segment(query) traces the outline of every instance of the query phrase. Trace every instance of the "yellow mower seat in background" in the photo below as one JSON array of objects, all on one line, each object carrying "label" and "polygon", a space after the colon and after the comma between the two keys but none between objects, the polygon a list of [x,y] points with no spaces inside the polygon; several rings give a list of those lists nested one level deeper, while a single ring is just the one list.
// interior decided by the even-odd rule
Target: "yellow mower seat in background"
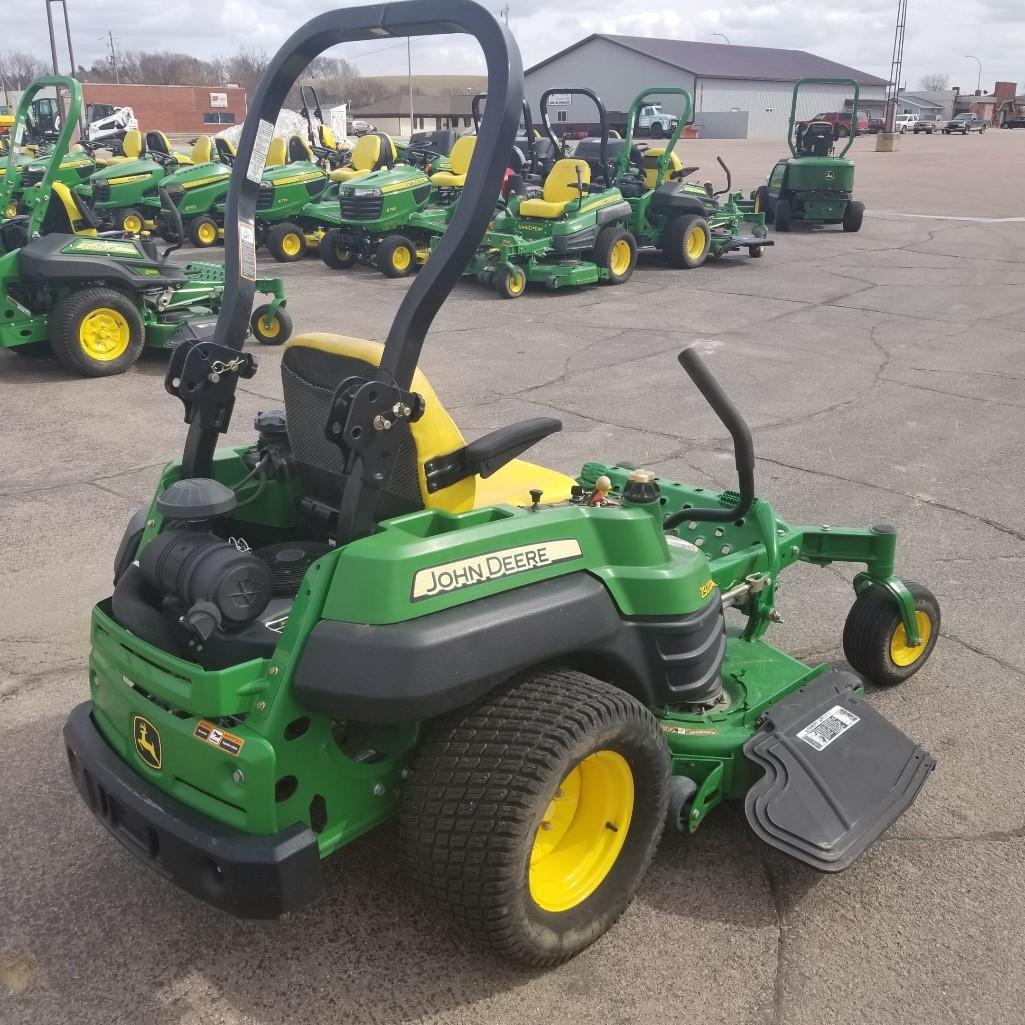
[{"label": "yellow mower seat in background", "polygon": [[529,199],[520,203],[519,212],[520,216],[550,219],[559,218],[565,213],[567,205],[582,197],[582,192],[576,188],[578,183],[585,185],[590,183],[590,167],[586,161],[568,158],[563,158],[555,163],[545,180],[542,199]]},{"label": "yellow mower seat in background", "polygon": [[191,156],[174,151],[165,133],[159,130],[151,130],[146,133],[145,142],[147,151],[159,152],[172,157],[179,166],[187,166],[193,163]]},{"label": "yellow mower seat in background", "polygon": [[364,176],[394,160],[394,145],[390,137],[377,133],[371,133],[361,137],[352,151],[351,166],[339,168],[329,174],[330,179],[335,182],[348,182]]},{"label": "yellow mower seat in background", "polygon": [[[650,189],[656,186],[659,160],[665,151],[664,147],[646,149],[643,154],[643,166],[645,186]],[[668,181],[672,175],[683,169],[683,163],[674,151],[671,155],[664,180]]]},{"label": "yellow mower seat in background", "polygon": [[104,161],[97,160],[98,166],[105,166],[137,159],[143,154],[143,137],[141,132],[137,130],[131,130],[126,133],[122,143],[122,155],[113,156]]},{"label": "yellow mower seat in background", "polygon": [[269,146],[265,166],[267,167],[280,166],[285,164],[287,156],[287,145],[285,139],[281,137],[273,137]]},{"label": "yellow mower seat in background", "polygon": [[[379,365],[383,350],[382,343],[326,333],[309,333],[294,337],[285,346],[281,365],[289,436],[300,466],[304,463],[330,471],[333,465],[341,463],[338,449],[324,437],[324,428],[334,387],[343,379],[356,374],[366,374]],[[414,451],[406,453],[414,463],[420,502],[424,508],[439,509],[451,514],[502,503],[529,506],[531,488],[543,490],[543,503],[553,503],[568,500],[574,478],[516,458],[486,479],[477,476],[464,479],[432,493],[427,489],[425,463],[463,448],[467,443],[425,376],[418,368],[413,378],[411,389],[425,399],[425,411],[421,419],[409,425]],[[396,472],[405,480],[412,481],[414,466],[397,467]],[[290,403],[302,403],[304,416],[293,416],[289,412]]]},{"label": "yellow mower seat in background", "polygon": [[196,139],[192,149],[191,158],[194,164],[200,164],[210,162],[213,158],[213,140],[208,136],[201,136]]},{"label": "yellow mower seat in background", "polygon": [[449,156],[450,169],[439,171],[431,176],[432,183],[437,187],[460,188],[464,185],[474,150],[476,140],[476,136],[462,136],[456,140]]},{"label": "yellow mower seat in background", "polygon": [[321,123],[318,129],[318,133],[321,147],[326,149],[333,150],[337,148],[337,142],[333,132],[329,126]]}]

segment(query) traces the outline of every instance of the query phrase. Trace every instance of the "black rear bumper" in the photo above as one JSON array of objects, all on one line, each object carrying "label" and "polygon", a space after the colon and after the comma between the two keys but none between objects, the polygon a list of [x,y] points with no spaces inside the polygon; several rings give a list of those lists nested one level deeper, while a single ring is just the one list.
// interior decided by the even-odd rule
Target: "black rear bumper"
[{"label": "black rear bumper", "polygon": [[199,814],[147,783],[116,755],[94,725],[88,701],[73,709],[63,729],[72,778],[83,799],[109,832],[132,853],[160,874],[199,899],[242,918],[273,918],[306,905],[324,892],[316,837],[306,825],[298,824],[268,837],[245,834]]}]

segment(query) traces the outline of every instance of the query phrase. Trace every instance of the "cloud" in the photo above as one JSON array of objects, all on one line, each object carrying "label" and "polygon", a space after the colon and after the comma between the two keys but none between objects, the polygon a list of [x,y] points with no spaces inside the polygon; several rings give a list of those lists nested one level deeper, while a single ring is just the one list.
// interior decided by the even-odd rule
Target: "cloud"
[{"label": "cloud", "polygon": [[[803,49],[888,79],[896,9],[893,0],[863,0],[839,9],[789,0],[745,5],[735,0],[718,5],[702,0],[684,9],[653,0],[650,6],[625,12],[620,0],[591,0],[586,25],[589,31],[714,41],[713,32],[725,33],[732,43]],[[169,49],[206,57],[252,46],[274,52],[288,35],[311,15],[340,5],[320,0],[228,0],[214,5],[206,0],[179,0],[171,7],[153,0],[77,0],[69,5],[77,62],[88,65],[105,55],[105,32],[112,30],[120,50]],[[970,52],[982,59],[982,87],[989,89],[997,79],[1025,82],[1025,7],[1020,0],[964,0],[953,14],[912,4],[908,17],[903,78],[914,89],[926,72],[947,73],[952,85],[975,89],[977,67],[963,55]],[[511,25],[527,67],[586,35],[577,12],[563,14],[542,0],[509,0]],[[456,37],[430,37],[413,43],[414,73],[479,73],[484,64],[474,44]],[[38,0],[4,0],[4,31],[0,49],[31,49],[44,59],[49,52],[44,5]],[[333,52],[352,61],[364,75],[405,73],[406,49],[390,41],[351,43]],[[497,10],[506,0],[486,0]],[[585,83],[601,89],[601,82]]]}]

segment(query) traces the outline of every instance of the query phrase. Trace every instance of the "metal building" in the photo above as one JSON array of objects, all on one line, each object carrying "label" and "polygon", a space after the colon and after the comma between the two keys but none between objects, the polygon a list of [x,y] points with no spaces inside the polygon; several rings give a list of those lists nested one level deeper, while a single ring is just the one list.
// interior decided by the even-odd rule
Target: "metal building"
[{"label": "metal building", "polygon": [[[780,138],[785,135],[794,83],[803,77],[843,77],[857,80],[860,90],[859,106],[871,115],[881,114],[887,81],[804,51],[595,33],[526,70],[526,95],[534,112],[543,90],[587,86],[599,94],[609,111],[624,111],[642,88],[661,85],[687,88],[694,97],[694,122],[703,138]],[[801,117],[848,108],[853,94],[850,87],[820,85],[801,90],[798,112]],[[571,123],[593,121],[593,108],[581,98],[556,110],[556,120]],[[667,109],[675,102],[667,99]]]}]

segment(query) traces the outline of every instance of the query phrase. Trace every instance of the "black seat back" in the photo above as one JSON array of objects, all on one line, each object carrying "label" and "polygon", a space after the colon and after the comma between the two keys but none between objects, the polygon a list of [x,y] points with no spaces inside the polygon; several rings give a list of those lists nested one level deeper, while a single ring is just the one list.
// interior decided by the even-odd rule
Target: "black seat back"
[{"label": "black seat back", "polygon": [[[289,441],[297,464],[305,496],[321,505],[337,510],[347,480],[341,451],[324,436],[335,388],[346,378],[357,376],[370,378],[376,373],[377,367],[364,360],[323,350],[310,344],[287,347],[282,360],[282,381]],[[407,421],[399,420],[390,432],[397,445],[399,454],[377,507],[376,518],[380,520],[423,508],[419,479],[416,447]]]}]

